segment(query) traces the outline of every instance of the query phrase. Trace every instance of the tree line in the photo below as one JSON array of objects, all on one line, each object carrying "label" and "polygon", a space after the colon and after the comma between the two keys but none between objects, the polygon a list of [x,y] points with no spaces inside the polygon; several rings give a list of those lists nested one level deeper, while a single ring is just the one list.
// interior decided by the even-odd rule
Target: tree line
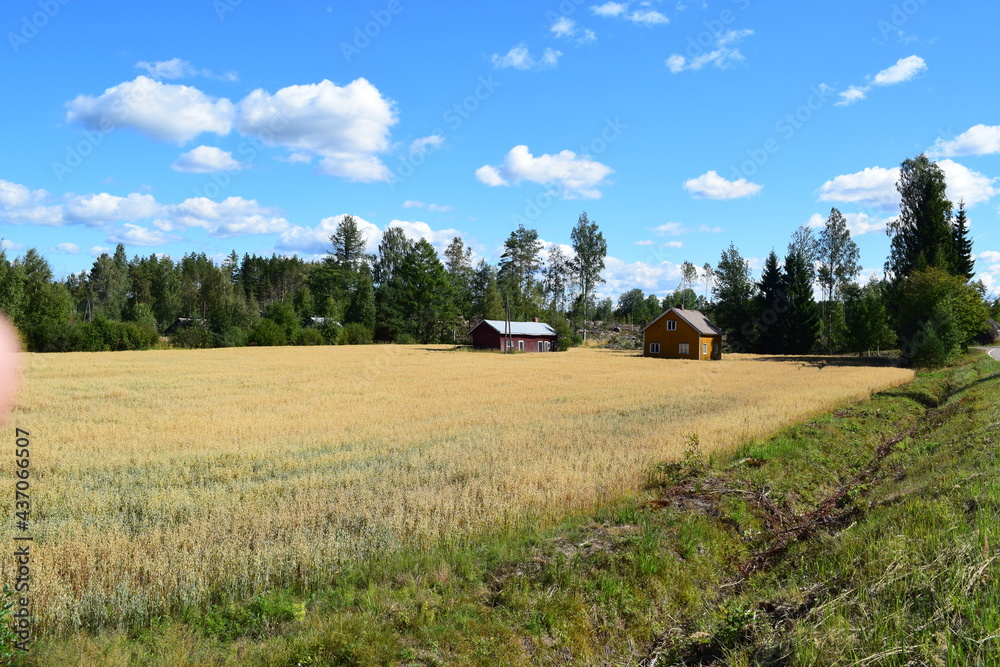
[{"label": "tree line", "polygon": [[386,229],[375,253],[366,252],[366,240],[353,216],[344,216],[331,236],[329,252],[319,261],[306,261],[296,256],[230,255],[219,264],[203,253],[185,254],[179,261],[158,254],[128,258],[123,245],[98,257],[90,269],[57,281],[44,257],[34,248],[12,261],[0,250],[0,309],[16,324],[28,350],[41,352],[144,349],[154,346],[169,331],[173,345],[185,347],[224,347],[252,345],[464,342],[468,323],[478,318],[503,319],[509,310],[512,320],[546,319],[556,328],[564,347],[574,341],[577,325],[595,313],[595,290],[600,283],[608,246],[597,225],[583,212],[571,232],[571,257],[556,244],[545,250],[536,230],[520,226],[509,235],[498,264],[472,260],[472,251],[459,236],[452,239],[441,257],[427,239],[411,240],[398,226]]}]

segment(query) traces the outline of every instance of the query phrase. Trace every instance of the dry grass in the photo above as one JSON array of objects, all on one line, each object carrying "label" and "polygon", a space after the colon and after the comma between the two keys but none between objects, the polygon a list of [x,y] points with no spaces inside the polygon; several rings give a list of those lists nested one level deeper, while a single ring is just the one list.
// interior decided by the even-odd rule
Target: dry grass
[{"label": "dry grass", "polygon": [[[10,424],[32,432],[35,548],[33,598],[41,632],[120,626],[231,596],[240,598],[278,587],[314,588],[330,580],[344,560],[375,557],[393,548],[459,542],[483,532],[515,528],[527,520],[547,522],[639,487],[651,463],[680,453],[687,435],[697,433],[705,451],[724,449],[840,403],[911,379],[911,372],[892,368],[840,367],[734,358],[721,362],[662,361],[602,350],[578,349],[562,354],[509,356],[455,352],[423,347],[372,346],[28,355],[25,385]],[[3,579],[11,580],[10,559],[2,559]]]}]

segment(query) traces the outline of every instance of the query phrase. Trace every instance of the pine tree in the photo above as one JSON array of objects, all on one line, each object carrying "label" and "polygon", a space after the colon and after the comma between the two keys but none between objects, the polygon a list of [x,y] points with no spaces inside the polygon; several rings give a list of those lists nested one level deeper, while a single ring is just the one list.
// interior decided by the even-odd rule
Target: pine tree
[{"label": "pine tree", "polygon": [[952,230],[952,244],[954,256],[953,263],[953,270],[956,275],[963,276],[969,281],[975,276],[972,246],[972,241],[969,237],[968,221],[966,215],[964,201],[960,201],[958,211],[954,219]]},{"label": "pine tree", "polygon": [[787,308],[787,300],[785,294],[785,282],[776,253],[772,250],[766,259],[758,286],[756,301],[755,333],[754,348],[763,354],[778,354],[782,348],[781,329],[781,320]]},{"label": "pine tree", "polygon": [[818,335],[820,323],[807,264],[804,255],[793,250],[786,256],[784,266],[784,289],[787,296],[787,313],[782,317],[783,324],[781,328],[784,352],[791,354],[808,354],[815,344]]}]

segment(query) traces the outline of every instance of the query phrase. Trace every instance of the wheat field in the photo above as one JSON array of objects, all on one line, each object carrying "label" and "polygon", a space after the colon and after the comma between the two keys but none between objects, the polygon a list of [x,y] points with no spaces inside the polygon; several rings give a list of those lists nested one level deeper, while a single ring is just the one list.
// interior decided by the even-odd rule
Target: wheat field
[{"label": "wheat field", "polygon": [[[575,349],[566,353],[505,355],[416,346],[357,346],[25,355],[25,382],[7,427],[29,430],[32,444],[33,560],[32,601],[41,633],[124,627],[164,614],[229,598],[243,598],[278,587],[310,590],[332,580],[344,562],[379,557],[398,547],[428,548],[534,522],[544,524],[639,488],[652,463],[678,455],[689,435],[697,434],[704,450],[726,449],[836,405],[909,380],[912,372],[892,368],[844,367],[732,357],[720,362],[662,361],[607,350]],[[2,559],[2,580],[12,581],[11,559]],[[10,545],[12,527],[5,521],[3,532]]]}]

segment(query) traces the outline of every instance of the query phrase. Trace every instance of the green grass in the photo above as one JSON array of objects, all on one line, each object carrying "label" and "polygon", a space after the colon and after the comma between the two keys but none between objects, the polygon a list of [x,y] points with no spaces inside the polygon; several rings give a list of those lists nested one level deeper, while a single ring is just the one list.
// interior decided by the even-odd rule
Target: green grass
[{"label": "green grass", "polygon": [[[516,665],[676,664],[685,660],[740,665],[953,665],[1000,664],[1000,364],[979,355],[940,371],[921,373],[914,382],[783,431],[771,440],[748,443],[725,460],[701,461],[695,446],[683,462],[662,464],[650,473],[650,489],[544,531],[527,529],[428,553],[402,552],[330,573],[330,585],[319,592],[278,591],[252,600],[220,600],[208,610],[160,619],[126,633],[42,639],[26,657],[25,664]],[[897,442],[876,465],[875,450],[888,441]]]}]

